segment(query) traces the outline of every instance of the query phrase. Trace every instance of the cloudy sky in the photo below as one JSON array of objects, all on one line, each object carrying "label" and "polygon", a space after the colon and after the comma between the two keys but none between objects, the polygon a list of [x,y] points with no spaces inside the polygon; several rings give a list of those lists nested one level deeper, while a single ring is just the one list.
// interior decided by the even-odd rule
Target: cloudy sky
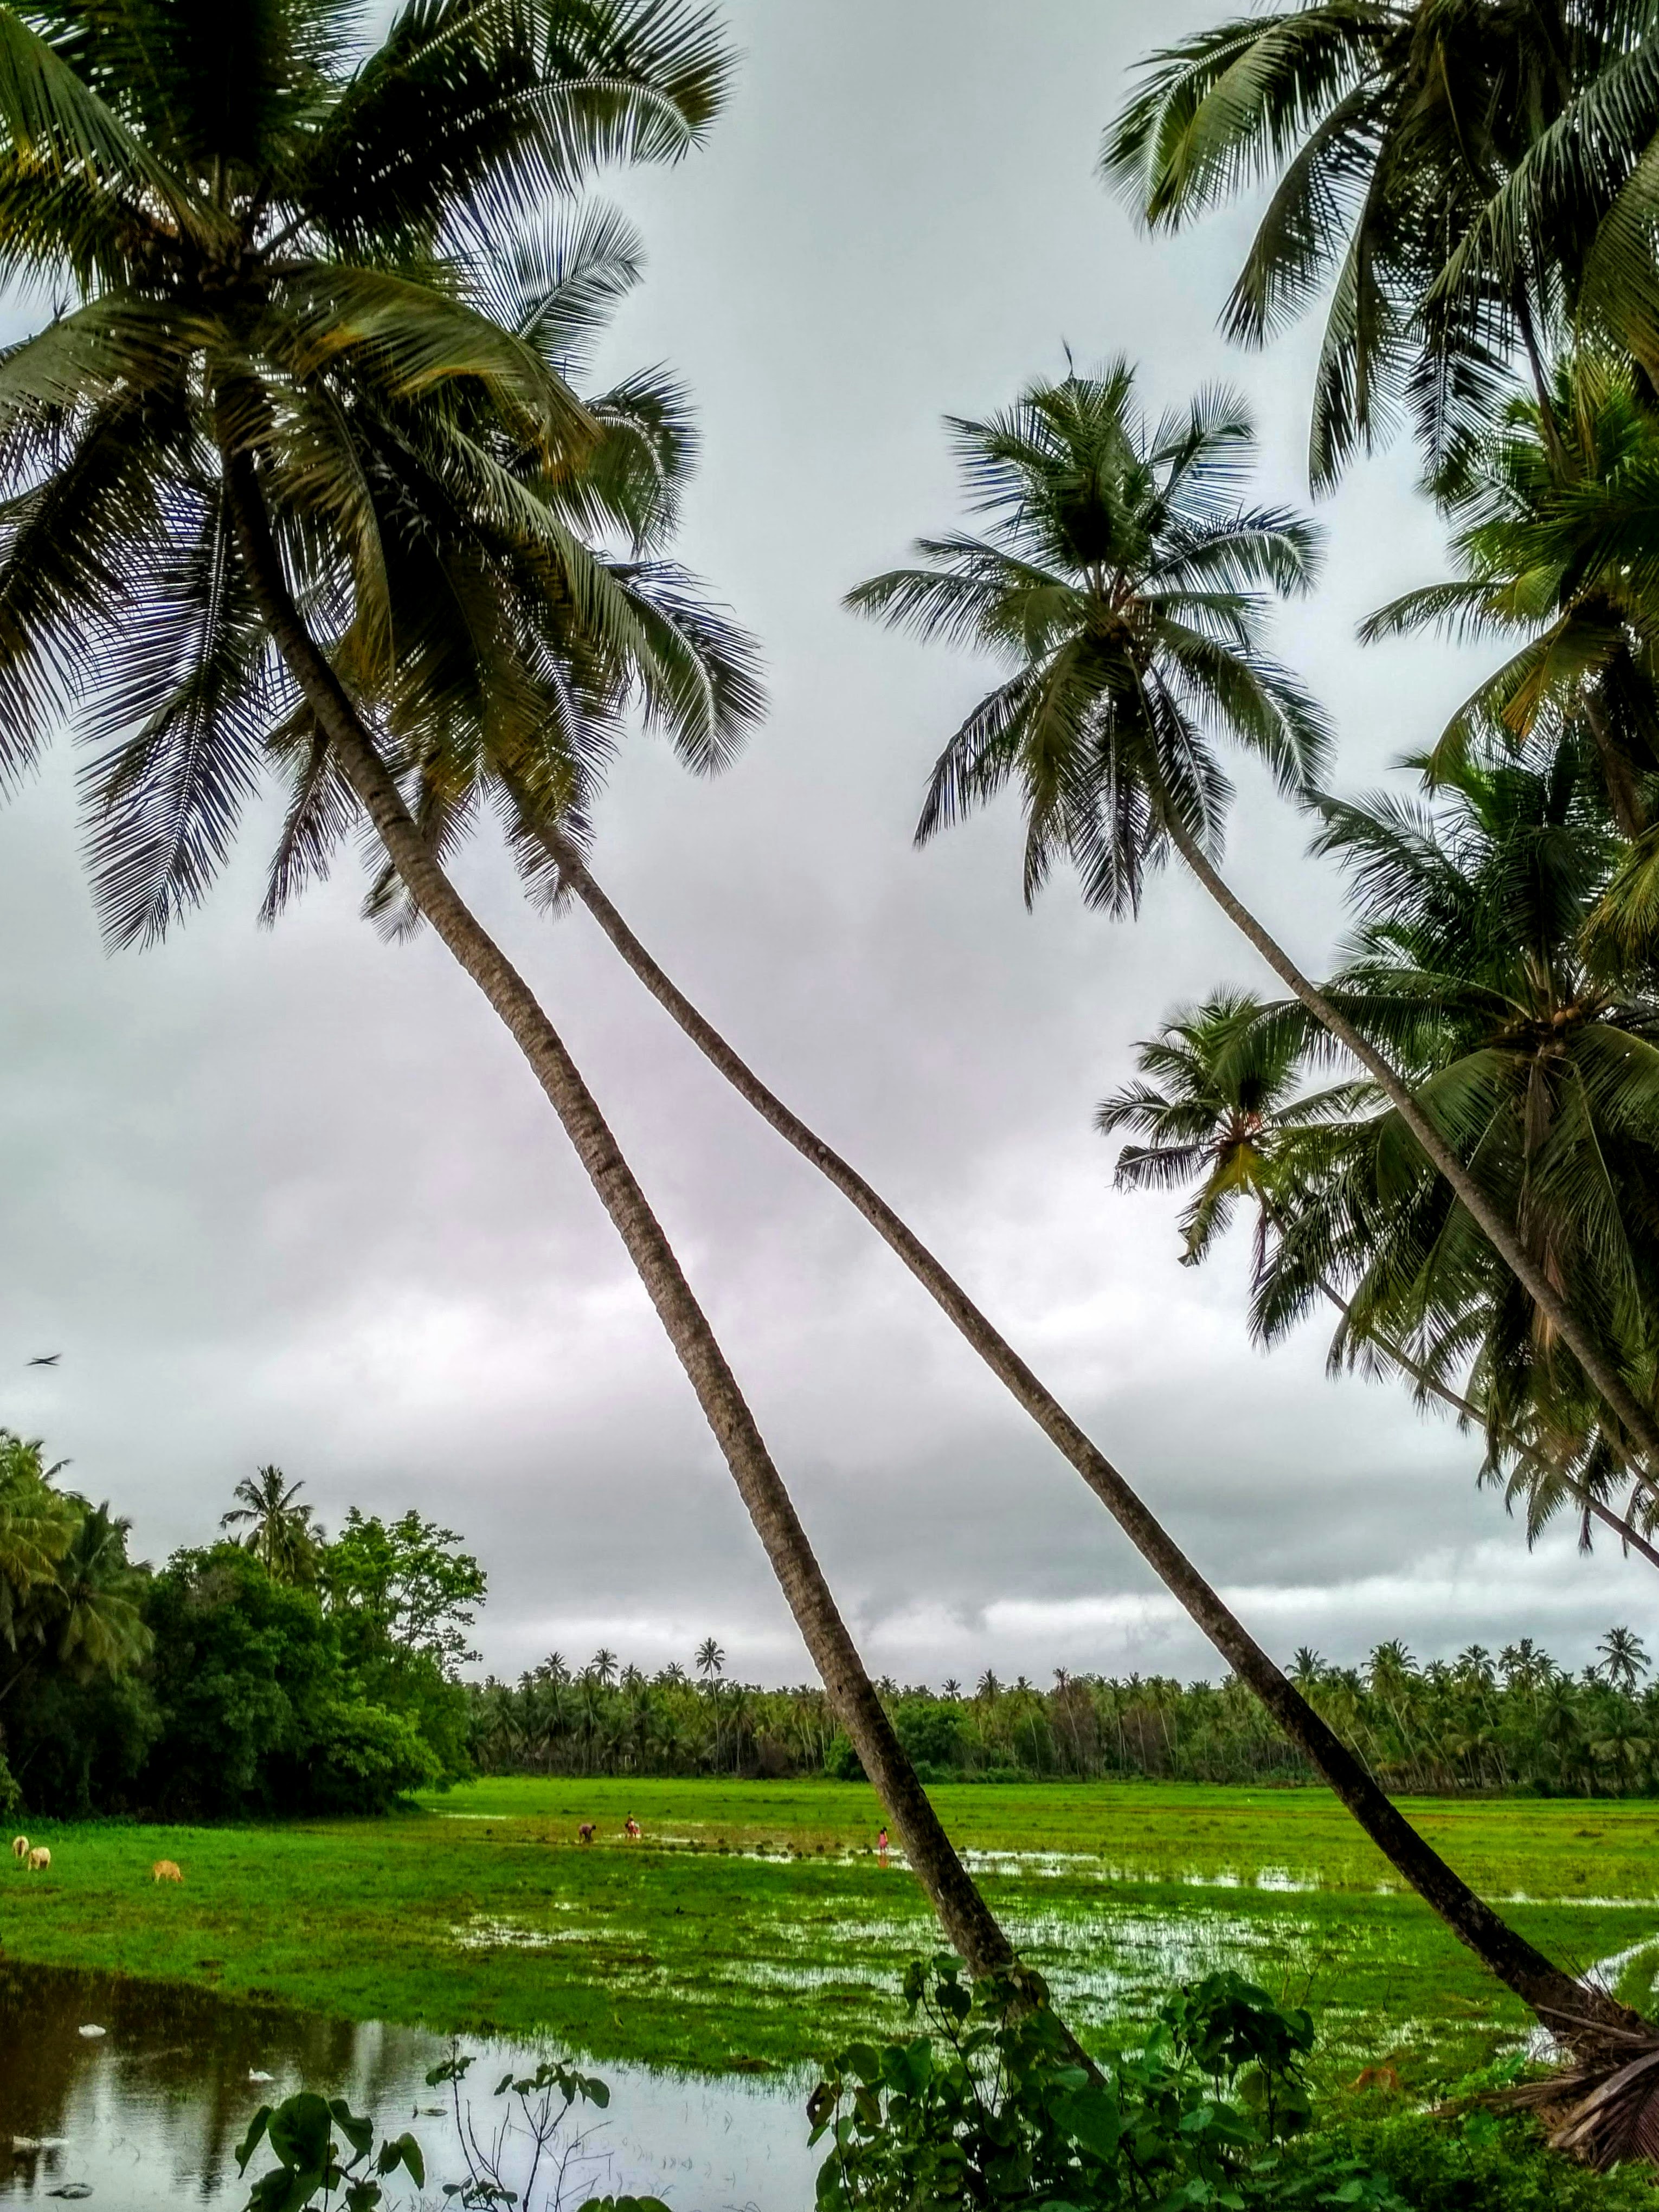
[{"label": "cloudy sky", "polygon": [[[1261,423],[1263,489],[1301,500],[1311,332],[1255,359],[1231,353],[1213,328],[1249,211],[1153,247],[1092,177],[1095,151],[1153,13],[1126,0],[727,0],[745,59],[729,114],[692,162],[613,188],[647,230],[652,264],[605,367],[670,359],[695,388],[707,439],[683,549],[765,642],[773,699],[769,725],[723,779],[697,785],[643,741],[621,765],[602,812],[596,871],[648,942],[759,1067],[908,1214],[1280,1656],[1305,1640],[1342,1659],[1397,1633],[1421,1654],[1530,1632],[1578,1661],[1610,1620],[1644,1617],[1650,1569],[1553,1540],[1534,1551],[1474,1480],[1475,1449],[1390,1389],[1325,1379],[1320,1334],[1264,1358],[1244,1334],[1243,1242],[1199,1273],[1179,1268],[1169,1202],[1116,1194],[1091,1112],[1167,1010],[1218,983],[1267,980],[1194,888],[1161,878],[1132,927],[1088,915],[1065,881],[1024,911],[1012,805],[918,855],[908,841],[926,768],[988,671],[855,623],[841,594],[959,511],[939,417],[995,407],[1031,375],[1127,352],[1159,404],[1219,377],[1248,391]],[[653,1665],[716,1633],[745,1677],[799,1680],[805,1657],[668,1346],[538,1091],[484,1006],[433,942],[388,950],[359,919],[352,869],[270,934],[255,926],[268,812],[196,922],[157,952],[105,955],[79,870],[70,747],[0,816],[0,1421],[46,1438],[81,1487],[130,1511],[147,1557],[208,1538],[238,1478],[275,1459],[325,1513],[418,1506],[464,1532],[492,1577],[481,1641],[498,1672],[606,1644]],[[597,1089],[711,1313],[873,1666],[909,1679],[1054,1668],[1206,1671],[1212,1657],[1097,1505],[843,1203],[727,1095],[578,915],[552,925],[526,910],[500,852],[481,844],[462,863],[465,888],[537,987]],[[1440,543],[1403,451],[1368,464],[1324,509],[1330,556],[1319,592],[1284,621],[1281,645],[1337,719],[1340,787],[1363,791],[1437,728],[1469,669],[1431,645],[1359,653],[1354,623],[1374,604],[1438,572]],[[1316,969],[1340,933],[1340,886],[1303,854],[1307,825],[1244,773],[1228,854],[1234,881]],[[1154,20],[1171,35],[1214,11],[1174,0]]]}]

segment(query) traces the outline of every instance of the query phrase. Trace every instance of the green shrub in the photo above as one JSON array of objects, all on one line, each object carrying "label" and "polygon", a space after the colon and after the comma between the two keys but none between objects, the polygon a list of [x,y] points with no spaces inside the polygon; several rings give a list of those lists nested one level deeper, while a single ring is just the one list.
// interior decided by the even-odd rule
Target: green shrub
[{"label": "green shrub", "polygon": [[1534,2122],[1476,2111],[1449,2123],[1419,2112],[1352,2122],[1321,2132],[1318,2145],[1339,2147],[1342,2154],[1383,2178],[1414,2212],[1656,2212],[1659,2199],[1650,2169],[1630,2167],[1607,2176],[1595,2173],[1549,2150]]}]

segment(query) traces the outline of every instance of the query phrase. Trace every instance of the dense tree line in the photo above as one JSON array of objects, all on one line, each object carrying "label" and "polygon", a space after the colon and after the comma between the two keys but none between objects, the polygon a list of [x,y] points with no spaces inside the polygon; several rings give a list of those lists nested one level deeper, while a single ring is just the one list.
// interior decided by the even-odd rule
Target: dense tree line
[{"label": "dense tree line", "polygon": [[[1540,1794],[1646,1795],[1659,1791],[1659,1683],[1648,1684],[1649,1655],[1631,1631],[1615,1627],[1601,1642],[1598,1658],[1576,1675],[1527,1638],[1495,1654],[1473,1644],[1454,1659],[1419,1665],[1398,1641],[1379,1644],[1362,1668],[1332,1667],[1304,1648],[1291,1671],[1318,1712],[1359,1747],[1380,1782],[1411,1792],[1522,1791]],[[1154,1778],[1220,1783],[1298,1783],[1316,1778],[1243,1684],[1150,1676],[1109,1677],[1057,1670],[1050,1688],[984,1673],[970,1692],[953,1680],[939,1690],[882,1680],[878,1691],[909,1757],[927,1780]],[[694,1675],[675,1663],[649,1675],[605,1650],[574,1671],[556,1652],[512,1686],[493,1680],[469,1687],[471,1750],[484,1771],[859,1778],[863,1770],[817,1686],[766,1689],[727,1680],[717,1645],[703,1645]]]},{"label": "dense tree line", "polygon": [[177,1553],[158,1571],[128,1556],[129,1523],[65,1487],[38,1444],[0,1430],[0,1803],[69,1818],[120,1814],[194,1819],[382,1809],[402,1793],[468,1772],[466,1697],[456,1676],[485,1577],[453,1534],[410,1512],[391,1524],[352,1510],[332,1543],[274,1467],[241,1486],[220,1540]]}]

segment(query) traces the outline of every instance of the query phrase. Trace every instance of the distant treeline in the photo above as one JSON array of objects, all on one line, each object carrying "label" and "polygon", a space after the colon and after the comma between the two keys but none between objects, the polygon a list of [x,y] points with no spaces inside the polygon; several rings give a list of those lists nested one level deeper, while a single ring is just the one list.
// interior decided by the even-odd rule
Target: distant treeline
[{"label": "distant treeline", "polygon": [[[1659,1793],[1659,1685],[1647,1688],[1648,1654],[1629,1630],[1613,1628],[1601,1641],[1596,1662],[1574,1675],[1527,1638],[1495,1654],[1473,1644],[1453,1662],[1418,1665],[1400,1643],[1379,1644],[1363,1668],[1329,1667],[1307,1649],[1296,1655],[1293,1675],[1319,1710],[1393,1790],[1437,1792],[1518,1790],[1541,1794],[1642,1795]],[[1243,1685],[1149,1677],[1112,1678],[1056,1671],[1051,1688],[983,1674],[975,1687],[878,1685],[900,1738],[926,1781],[1132,1778],[1255,1784],[1312,1780],[1310,1771]],[[858,1778],[862,1769],[817,1687],[768,1690],[727,1680],[718,1646],[705,1644],[691,1674],[674,1665],[649,1676],[604,1650],[575,1671],[557,1653],[516,1682],[469,1686],[472,1754],[484,1772]]]},{"label": "distant treeline", "polygon": [[409,1790],[471,1772],[468,1698],[455,1678],[485,1577],[453,1534],[410,1513],[391,1524],[353,1510],[332,1542],[274,1467],[239,1486],[220,1540],[176,1553],[160,1571],[128,1557],[129,1523],[65,1486],[39,1445],[0,1429],[0,1812],[77,1818],[105,1814],[206,1820],[323,1811],[377,1812]]}]

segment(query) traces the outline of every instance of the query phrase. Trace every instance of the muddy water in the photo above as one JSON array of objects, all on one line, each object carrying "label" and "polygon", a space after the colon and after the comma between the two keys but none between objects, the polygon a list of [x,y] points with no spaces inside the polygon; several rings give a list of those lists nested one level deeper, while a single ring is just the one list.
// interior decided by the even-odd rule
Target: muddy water
[{"label": "muddy water", "polygon": [[[413,2131],[426,2154],[426,2204],[443,2205],[442,2185],[468,2179],[454,2117],[423,2079],[452,2045],[425,2032],[380,2023],[356,2024],[224,2001],[199,1990],[0,1962],[0,2206],[88,2200],[112,2212],[172,2212],[179,2206],[239,2212],[247,2198],[233,2154],[254,2111],[301,2086],[345,2097],[390,2133]],[[660,2196],[678,2212],[803,2212],[812,2203],[816,2157],[806,2149],[803,2083],[678,2077],[641,2067],[607,2063],[589,2068],[609,2082],[612,2099],[566,2179],[566,2212],[590,2194],[622,2191]],[[463,2047],[480,2053],[472,2072],[471,2118],[486,2141],[502,2112],[489,2094],[504,2072],[526,2070],[548,2052],[503,2040],[469,2038]],[[507,2138],[502,2178],[521,2189],[528,2144]],[[406,2185],[399,2204],[422,2202]]]}]

